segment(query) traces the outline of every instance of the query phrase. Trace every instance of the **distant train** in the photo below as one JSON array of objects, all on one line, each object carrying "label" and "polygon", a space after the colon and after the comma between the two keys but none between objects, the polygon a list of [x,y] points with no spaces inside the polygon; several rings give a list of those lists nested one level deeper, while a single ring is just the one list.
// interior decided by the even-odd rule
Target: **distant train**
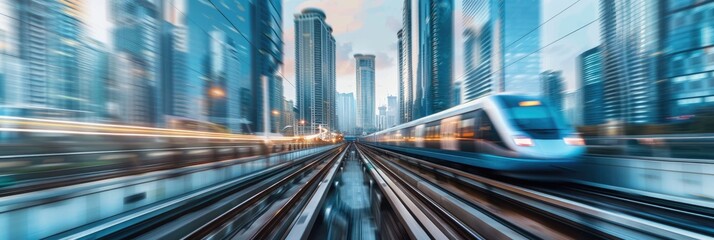
[{"label": "distant train", "polygon": [[510,172],[559,170],[575,163],[585,150],[584,141],[575,131],[573,127],[566,123],[561,114],[550,107],[538,97],[512,94],[497,94],[478,99],[432,115],[387,129],[361,138],[361,141],[398,151],[406,151],[429,157],[490,169]]}]

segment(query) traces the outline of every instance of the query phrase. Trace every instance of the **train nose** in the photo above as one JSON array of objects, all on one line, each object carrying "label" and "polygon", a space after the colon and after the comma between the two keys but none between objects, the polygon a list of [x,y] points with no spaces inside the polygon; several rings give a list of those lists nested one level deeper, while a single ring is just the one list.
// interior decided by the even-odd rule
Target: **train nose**
[{"label": "train nose", "polygon": [[576,157],[580,155],[584,152],[584,146],[577,144],[569,144],[568,140],[560,139],[535,139],[533,144],[531,153],[534,157],[543,158],[569,158]]}]

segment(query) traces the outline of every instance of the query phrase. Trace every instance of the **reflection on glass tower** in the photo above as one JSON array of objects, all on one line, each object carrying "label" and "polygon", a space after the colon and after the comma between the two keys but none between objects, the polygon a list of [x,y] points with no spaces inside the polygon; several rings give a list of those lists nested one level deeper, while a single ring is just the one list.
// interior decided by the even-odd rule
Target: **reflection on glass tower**
[{"label": "reflection on glass tower", "polygon": [[299,113],[299,121],[304,123],[306,127],[303,132],[316,132],[320,125],[329,129],[335,126],[335,77],[335,40],[332,34],[332,29],[326,22],[326,14],[320,9],[308,8],[295,15],[295,29],[297,106]]},{"label": "reflection on glass tower", "polygon": [[114,24],[113,39],[116,63],[113,67],[116,71],[114,77],[115,84],[112,95],[114,106],[111,113],[116,119],[124,123],[143,125],[153,125],[161,122],[158,115],[158,108],[161,104],[159,93],[159,39],[160,35],[158,13],[158,7],[154,2],[147,0],[111,0],[111,18]]},{"label": "reflection on glass tower", "polygon": [[[254,11],[253,19],[251,24],[253,43],[252,55],[253,61],[252,83],[253,89],[257,90],[252,92],[253,100],[249,103],[255,107],[250,114],[253,120],[256,124],[256,131],[262,132],[266,130],[263,125],[263,116],[265,109],[263,109],[263,100],[269,101],[269,105],[268,113],[270,120],[270,128],[271,132],[278,132],[280,127],[280,114],[283,110],[282,79],[278,73],[283,61],[282,51],[283,47],[282,33],[282,1],[278,0],[258,0],[253,2],[252,8]],[[262,96],[262,88],[264,87],[261,80],[262,76],[267,78],[269,91],[267,97]]]},{"label": "reflection on glass tower", "polygon": [[398,33],[399,43],[400,87],[400,115],[401,122],[406,122],[450,108],[452,101],[451,97],[453,78],[452,66],[453,62],[453,26],[454,4],[453,0],[405,0],[402,13],[403,23],[402,29]]},{"label": "reflection on glass tower", "polygon": [[667,119],[675,121],[681,119],[687,119],[692,116],[707,114],[711,115],[714,111],[714,2],[696,1],[670,1],[662,17],[666,23],[659,26],[665,26],[665,34],[663,57],[663,64],[666,70],[659,72],[665,74],[658,79],[666,79],[663,85],[670,85],[662,89],[663,95],[668,97],[661,106],[665,108],[664,113]]},{"label": "reflection on glass tower", "polygon": [[602,43],[601,47],[603,67],[603,110],[606,120],[617,121],[627,123],[652,123],[656,121],[657,113],[657,98],[656,83],[657,75],[655,55],[659,48],[659,1],[641,0],[602,0],[600,6]]},{"label": "reflection on glass tower", "polygon": [[357,114],[356,127],[362,131],[368,133],[372,131],[376,128],[375,117],[375,70],[375,56],[371,55],[355,54],[356,76],[356,98]]},{"label": "reflection on glass tower", "polygon": [[540,94],[540,84],[539,80],[540,66],[540,57],[538,51],[540,47],[540,32],[531,30],[537,29],[540,22],[540,0],[505,1],[495,0],[482,1],[472,0],[463,0],[464,24],[464,70],[465,74],[464,101],[472,100],[492,92],[512,91],[533,94]]}]

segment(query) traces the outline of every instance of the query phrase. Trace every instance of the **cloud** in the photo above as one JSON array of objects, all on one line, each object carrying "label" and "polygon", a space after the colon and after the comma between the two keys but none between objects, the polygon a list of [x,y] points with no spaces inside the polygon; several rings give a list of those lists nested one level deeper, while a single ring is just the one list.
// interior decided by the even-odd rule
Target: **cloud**
[{"label": "cloud", "polygon": [[401,19],[399,19],[393,16],[388,16],[386,19],[386,25],[391,31],[396,33],[397,32],[402,28],[402,24]]},{"label": "cloud", "polygon": [[380,52],[374,55],[376,55],[376,60],[375,58],[376,64],[375,69],[376,71],[389,68],[395,65],[396,60],[388,54],[384,52]]},{"label": "cloud", "polygon": [[338,42],[336,48],[336,76],[347,75],[354,75],[355,71],[355,67],[353,57],[353,46],[351,42],[342,43]]},{"label": "cloud", "polygon": [[318,8],[324,11],[327,16],[326,22],[332,26],[335,35],[337,35],[352,32],[362,29],[364,26],[364,17],[369,15],[368,10],[380,7],[385,2],[382,0],[377,1],[371,0],[351,0],[347,1],[341,0],[308,0],[298,5],[297,9],[294,10],[297,13],[308,7]]}]

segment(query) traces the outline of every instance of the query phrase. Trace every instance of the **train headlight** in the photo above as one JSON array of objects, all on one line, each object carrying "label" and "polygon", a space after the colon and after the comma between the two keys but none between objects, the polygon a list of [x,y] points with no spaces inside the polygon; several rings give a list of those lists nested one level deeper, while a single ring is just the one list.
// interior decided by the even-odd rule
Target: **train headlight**
[{"label": "train headlight", "polygon": [[583,138],[577,135],[572,135],[563,138],[564,142],[568,145],[580,146],[584,146],[585,144],[585,142]]},{"label": "train headlight", "polygon": [[528,147],[534,146],[534,142],[533,141],[530,137],[522,136],[514,136],[513,139],[514,143],[519,146]]}]

